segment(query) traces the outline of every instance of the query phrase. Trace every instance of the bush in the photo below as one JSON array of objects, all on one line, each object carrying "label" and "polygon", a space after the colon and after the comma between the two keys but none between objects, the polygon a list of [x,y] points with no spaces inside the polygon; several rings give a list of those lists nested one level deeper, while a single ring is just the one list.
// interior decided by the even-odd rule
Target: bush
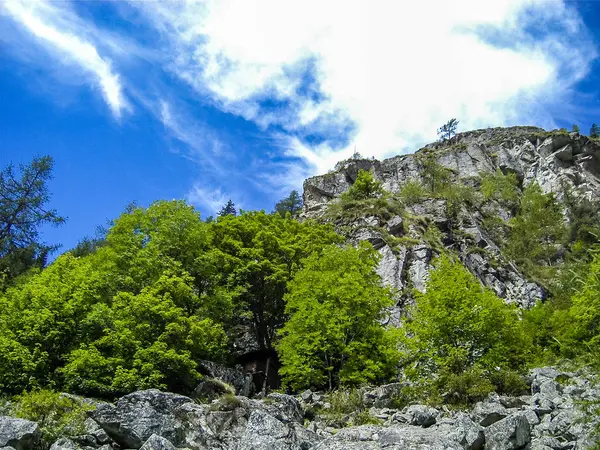
[{"label": "bush", "polygon": [[375,180],[372,173],[361,169],[358,172],[357,178],[354,183],[342,196],[347,199],[356,200],[362,200],[379,196],[384,193],[381,182]]},{"label": "bush", "polygon": [[17,417],[37,422],[42,433],[42,447],[47,448],[61,436],[77,436],[85,433],[84,422],[87,416],[86,412],[94,408],[92,406],[76,400],[65,395],[48,390],[36,390],[28,393],[24,393],[14,399],[14,404],[11,412]]},{"label": "bush", "polygon": [[404,184],[400,190],[399,194],[401,198],[406,205],[412,205],[420,202],[424,199],[428,197],[429,195],[423,186],[420,181],[413,180],[409,180]]}]

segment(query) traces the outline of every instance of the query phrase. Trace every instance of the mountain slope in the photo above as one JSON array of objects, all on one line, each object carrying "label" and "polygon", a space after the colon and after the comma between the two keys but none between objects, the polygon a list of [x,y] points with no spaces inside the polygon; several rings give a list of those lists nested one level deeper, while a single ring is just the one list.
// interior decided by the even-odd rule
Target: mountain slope
[{"label": "mountain slope", "polygon": [[[304,217],[335,223],[338,230],[352,242],[369,240],[383,256],[378,270],[385,282],[401,291],[400,304],[411,301],[413,288],[423,292],[432,259],[445,249],[455,252],[463,263],[481,282],[507,301],[527,308],[546,296],[544,287],[514,262],[507,252],[507,241],[515,216],[519,214],[524,193],[528,187],[538,184],[543,194],[553,193],[562,210],[565,229],[569,226],[582,203],[594,210],[600,197],[600,143],[579,134],[560,130],[549,132],[533,127],[513,127],[476,130],[459,134],[449,141],[430,144],[413,154],[397,156],[386,160],[351,159],[338,164],[335,171],[307,179],[304,184]],[[388,193],[389,207],[381,209],[356,205],[344,205],[340,196],[351,187],[361,170],[370,171]],[[550,267],[560,265],[569,246],[562,242],[555,242],[556,252],[545,264]],[[515,198],[510,201],[494,190],[506,184],[507,180],[514,180]]]}]

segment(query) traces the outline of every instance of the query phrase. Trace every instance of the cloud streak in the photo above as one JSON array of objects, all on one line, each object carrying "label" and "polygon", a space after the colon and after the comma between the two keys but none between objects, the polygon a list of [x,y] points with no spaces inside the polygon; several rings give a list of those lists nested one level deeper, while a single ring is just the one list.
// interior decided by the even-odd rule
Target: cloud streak
[{"label": "cloud streak", "polygon": [[3,11],[26,30],[40,43],[44,44],[46,48],[55,53],[59,61],[68,65],[76,65],[91,77],[99,88],[105,101],[110,108],[115,117],[120,118],[123,111],[130,107],[124,95],[119,75],[113,70],[110,60],[100,56],[95,46],[75,35],[57,28],[53,23],[57,22],[62,11],[45,2],[34,2],[15,0],[6,0],[3,5]]}]

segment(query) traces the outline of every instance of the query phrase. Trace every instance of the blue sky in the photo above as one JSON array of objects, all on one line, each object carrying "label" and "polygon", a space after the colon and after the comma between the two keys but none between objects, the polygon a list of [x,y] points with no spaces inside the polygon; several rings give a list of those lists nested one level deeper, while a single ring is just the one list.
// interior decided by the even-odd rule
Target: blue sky
[{"label": "blue sky", "polygon": [[450,117],[460,118],[462,130],[490,126],[528,124],[551,128],[579,124],[583,132],[600,119],[600,1],[523,0],[399,2],[395,1],[237,0],[164,2],[3,0],[0,4],[0,165],[27,163],[35,155],[50,154],[55,160],[52,206],[69,219],[60,229],[44,229],[44,239],[68,249],[108,220],[117,217],[132,200],[144,206],[158,199],[187,199],[207,217],[230,198],[244,209],[270,209],[292,189],[300,189],[304,177],[324,172],[356,150],[364,155],[380,158],[413,151],[436,137],[435,129]]}]

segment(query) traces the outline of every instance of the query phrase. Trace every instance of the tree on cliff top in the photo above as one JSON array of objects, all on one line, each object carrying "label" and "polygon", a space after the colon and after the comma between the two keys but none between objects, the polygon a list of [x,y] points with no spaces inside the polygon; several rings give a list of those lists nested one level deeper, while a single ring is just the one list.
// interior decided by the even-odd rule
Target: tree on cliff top
[{"label": "tree on cliff top", "polygon": [[459,121],[455,118],[451,118],[448,122],[438,129],[437,133],[442,141],[449,140],[456,135],[457,125],[458,127]]}]

